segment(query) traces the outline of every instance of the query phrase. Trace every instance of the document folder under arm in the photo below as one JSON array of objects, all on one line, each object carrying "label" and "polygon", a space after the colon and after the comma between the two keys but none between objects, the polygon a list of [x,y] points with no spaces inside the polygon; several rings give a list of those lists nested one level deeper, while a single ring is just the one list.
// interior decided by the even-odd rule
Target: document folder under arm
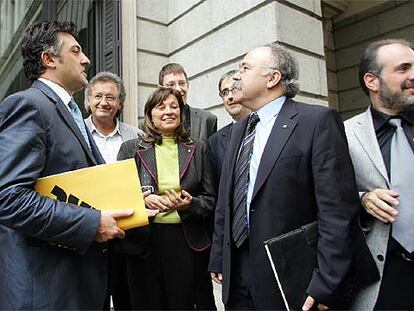
[{"label": "document folder under arm", "polygon": [[290,232],[266,241],[265,246],[266,251],[280,291],[287,310],[301,310],[303,304],[307,296],[306,291],[317,263],[318,226],[316,221]]}]

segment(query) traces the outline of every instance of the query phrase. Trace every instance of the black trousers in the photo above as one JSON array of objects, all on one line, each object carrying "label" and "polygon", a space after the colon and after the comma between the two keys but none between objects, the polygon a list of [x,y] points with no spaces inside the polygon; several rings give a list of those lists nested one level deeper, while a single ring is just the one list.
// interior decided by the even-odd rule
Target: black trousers
[{"label": "black trousers", "polygon": [[393,253],[389,253],[386,259],[379,295],[376,303],[375,310],[414,310],[414,261],[408,261],[404,259],[400,255]]},{"label": "black trousers", "polygon": [[126,269],[131,301],[131,309],[136,310],[215,310],[213,292],[211,280],[207,270],[209,255],[209,249],[201,252],[196,252],[189,247],[185,239],[182,224],[152,224],[151,230],[150,253],[144,257],[126,255]]},{"label": "black trousers", "polygon": [[112,296],[113,304],[115,310],[131,310],[128,284],[126,281],[127,277],[126,270],[126,255],[116,251],[113,247],[110,250],[110,291]]},{"label": "black trousers", "polygon": [[247,239],[238,249],[234,245],[232,249],[231,277],[228,301],[224,308],[227,310],[255,310],[253,287],[251,286],[253,277],[249,262],[250,258],[249,247],[249,240]]}]

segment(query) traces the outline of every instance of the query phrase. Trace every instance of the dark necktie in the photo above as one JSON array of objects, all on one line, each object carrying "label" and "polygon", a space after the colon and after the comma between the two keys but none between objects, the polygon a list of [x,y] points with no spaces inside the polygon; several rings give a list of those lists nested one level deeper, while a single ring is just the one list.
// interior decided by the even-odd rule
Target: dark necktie
[{"label": "dark necktie", "polygon": [[410,253],[414,251],[414,226],[412,225],[414,220],[414,191],[411,183],[414,175],[414,154],[401,125],[401,119],[390,119],[389,123],[396,128],[391,141],[391,159],[390,172],[392,189],[400,194],[398,198],[399,204],[397,208],[398,210],[398,215],[395,222],[392,227],[392,236]]},{"label": "dark necktie", "polygon": [[248,236],[247,219],[247,208],[246,203],[249,180],[249,174],[250,162],[252,154],[255,135],[256,124],[259,122],[259,118],[256,112],[251,114],[247,125],[239,155],[235,168],[234,177],[233,211],[232,234],[236,247],[240,247]]},{"label": "dark necktie", "polygon": [[78,106],[74,100],[73,98],[72,98],[68,105],[69,105],[70,110],[71,114],[77,125],[89,148],[90,150],[91,148],[85,125],[81,112],[78,107]]}]

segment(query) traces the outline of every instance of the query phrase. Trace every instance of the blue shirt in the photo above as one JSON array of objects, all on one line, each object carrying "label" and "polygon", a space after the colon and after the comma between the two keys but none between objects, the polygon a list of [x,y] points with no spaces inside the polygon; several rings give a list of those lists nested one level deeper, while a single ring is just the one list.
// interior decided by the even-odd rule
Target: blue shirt
[{"label": "blue shirt", "polygon": [[287,97],[283,96],[274,100],[267,104],[257,111],[260,121],[257,123],[256,128],[255,137],[250,165],[249,176],[249,181],[247,195],[247,222],[249,225],[249,216],[250,204],[257,175],[258,170],[263,152],[268,141],[268,139],[273,127],[277,116],[282,106]]}]

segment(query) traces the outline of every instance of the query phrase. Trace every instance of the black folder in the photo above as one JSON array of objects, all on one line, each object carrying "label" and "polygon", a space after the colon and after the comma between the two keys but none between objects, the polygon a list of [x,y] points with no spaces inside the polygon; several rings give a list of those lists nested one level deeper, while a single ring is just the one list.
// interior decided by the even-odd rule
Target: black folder
[{"label": "black folder", "polygon": [[316,221],[290,232],[271,239],[265,242],[265,248],[279,288],[287,310],[301,310],[303,304],[307,296],[306,291],[317,263],[318,226]]}]

